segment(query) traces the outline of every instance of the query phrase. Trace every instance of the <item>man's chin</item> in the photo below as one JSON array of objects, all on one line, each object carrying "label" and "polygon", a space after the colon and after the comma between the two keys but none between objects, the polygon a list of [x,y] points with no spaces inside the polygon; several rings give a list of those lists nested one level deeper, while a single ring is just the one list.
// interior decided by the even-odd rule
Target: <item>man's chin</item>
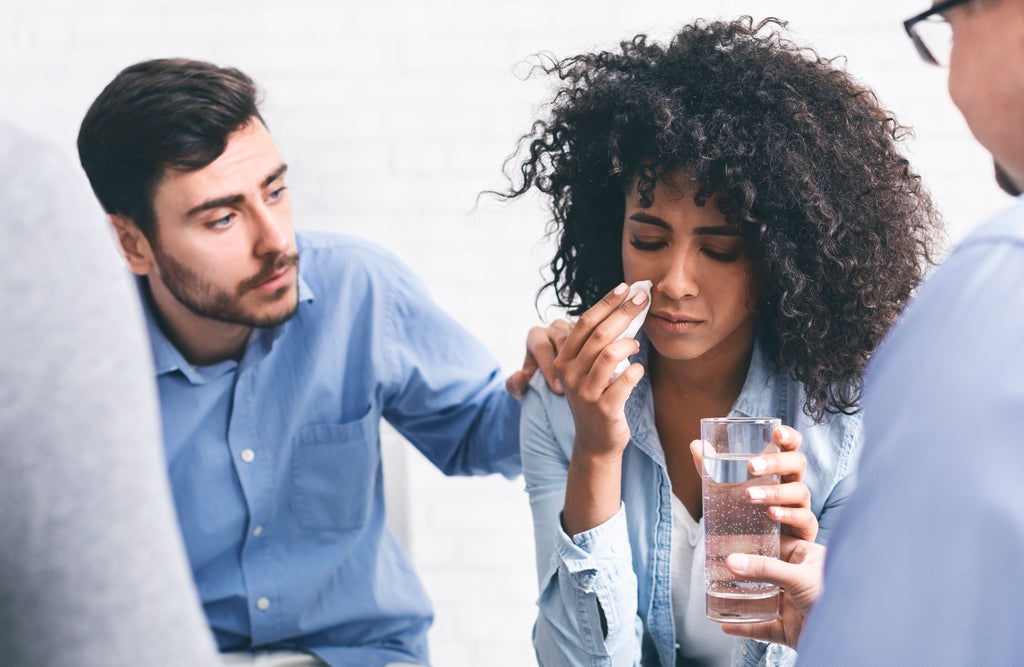
[{"label": "man's chin", "polygon": [[[286,293],[280,300],[289,302],[287,306],[282,303],[274,304],[279,307],[275,309],[268,308],[258,309],[264,312],[252,312],[242,317],[234,318],[238,323],[257,328],[272,328],[283,324],[292,318],[298,310],[298,298],[297,291],[293,285],[288,288],[282,288]],[[292,292],[289,296],[286,292]]]},{"label": "man's chin", "polygon": [[1003,167],[1000,163],[994,161],[995,178],[997,183],[1000,187],[1005,192],[1015,197],[1022,194],[1022,184],[1021,182],[1024,178],[1014,178],[1007,169]]},{"label": "man's chin", "polygon": [[260,328],[272,328],[283,324],[292,318],[297,311],[298,303],[296,300],[289,309],[282,313],[276,314],[269,314],[265,317],[256,321],[253,326]]}]

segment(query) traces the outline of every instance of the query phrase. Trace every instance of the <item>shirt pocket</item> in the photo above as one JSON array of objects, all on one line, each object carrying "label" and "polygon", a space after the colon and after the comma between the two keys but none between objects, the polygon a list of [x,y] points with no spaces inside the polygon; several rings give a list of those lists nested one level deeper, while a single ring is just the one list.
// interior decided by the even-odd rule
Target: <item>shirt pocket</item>
[{"label": "shirt pocket", "polygon": [[301,428],[295,437],[291,471],[293,491],[291,505],[299,527],[316,531],[343,531],[357,529],[366,525],[372,512],[380,464],[380,453],[378,435],[380,417],[370,406],[364,415],[355,421],[339,424],[312,424]]}]

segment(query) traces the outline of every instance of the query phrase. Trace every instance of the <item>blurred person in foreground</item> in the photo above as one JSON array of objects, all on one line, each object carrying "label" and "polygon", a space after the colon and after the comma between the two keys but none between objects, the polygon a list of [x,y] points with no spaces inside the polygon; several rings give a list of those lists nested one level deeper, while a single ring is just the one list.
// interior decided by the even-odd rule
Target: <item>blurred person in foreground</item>
[{"label": "blurred person in foreground", "polygon": [[[445,474],[519,474],[519,402],[509,392],[495,360],[469,333],[433,303],[422,283],[390,251],[351,236],[294,231],[286,166],[259,112],[255,84],[241,71],[192,60],[163,58],[123,69],[95,100],[82,122],[78,142],[80,160],[109,218],[136,283],[147,322],[155,364],[171,485],[195,581],[216,641],[229,664],[367,666],[428,663],[427,632],[433,619],[430,602],[406,554],[386,524],[379,431],[381,418],[389,422]],[[538,363],[554,358],[551,328],[533,330],[527,345]]]},{"label": "blurred person in foreground", "polygon": [[820,546],[791,538],[784,545],[782,562],[730,555],[729,568],[745,578],[776,582],[788,589],[787,615],[772,624],[724,627],[729,632],[798,646],[802,665],[1024,665],[1024,508],[1020,467],[1024,427],[1024,200],[1020,197],[1024,181],[1024,0],[947,0],[905,21],[907,31],[925,62],[949,66],[948,91],[977,139],[992,153],[999,185],[1018,198],[1015,204],[969,234],[921,288],[871,362],[865,381],[865,447],[859,470],[859,485],[834,533],[827,555]]},{"label": "blurred person in foreground", "polygon": [[[551,263],[551,282],[560,304],[582,315],[555,362],[566,394],[562,398],[535,381],[523,404],[522,440],[524,473],[534,517],[540,602],[533,640],[541,665],[669,665],[788,664],[794,657],[784,646],[733,641],[705,616],[705,546],[701,478],[690,452],[703,417],[776,417],[786,426],[775,433],[782,453],[765,455],[751,473],[780,475],[783,483],[751,488],[749,497],[794,535],[825,543],[855,484],[853,472],[861,446],[860,386],[865,363],[921,278],[938,219],[923,185],[899,149],[904,130],[867,90],[832,61],[791,41],[780,21],[694,22],[662,45],[639,35],[613,51],[577,55],[547,68],[560,77],[551,112],[525,139],[519,195],[534,187],[549,197],[558,252]],[[638,339],[614,340],[646,303],[627,297],[626,283],[651,280],[650,307]],[[612,369],[632,354],[635,361],[615,380]]]},{"label": "blurred person in foreground", "polygon": [[89,195],[83,179],[46,144],[0,122],[0,201],[4,201],[0,238],[0,438],[0,664],[22,667],[213,667],[219,661],[191,579],[167,481],[152,368],[140,307],[103,231],[101,212]]}]

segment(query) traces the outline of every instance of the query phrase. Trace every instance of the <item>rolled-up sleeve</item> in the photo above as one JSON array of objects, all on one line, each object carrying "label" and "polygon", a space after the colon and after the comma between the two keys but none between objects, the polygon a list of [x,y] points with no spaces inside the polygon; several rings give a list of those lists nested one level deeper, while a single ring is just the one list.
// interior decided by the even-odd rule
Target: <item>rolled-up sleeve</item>
[{"label": "rolled-up sleeve", "polygon": [[568,665],[638,665],[640,658],[640,641],[642,626],[637,616],[637,580],[633,567],[624,506],[611,518],[597,527],[571,537],[563,530],[561,521],[573,434],[571,415],[564,401],[535,381],[524,400],[521,427],[521,441],[524,476],[533,514],[539,594],[539,612],[534,631],[534,643],[539,664],[545,667]]}]

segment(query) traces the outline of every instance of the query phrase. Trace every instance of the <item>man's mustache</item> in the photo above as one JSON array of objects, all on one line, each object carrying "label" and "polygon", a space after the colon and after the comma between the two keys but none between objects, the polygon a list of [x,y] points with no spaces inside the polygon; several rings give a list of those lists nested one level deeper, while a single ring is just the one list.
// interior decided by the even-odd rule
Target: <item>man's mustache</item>
[{"label": "man's mustache", "polygon": [[269,258],[265,263],[263,268],[255,275],[241,282],[238,289],[240,295],[264,283],[285,267],[297,267],[299,260],[298,252],[294,253],[282,254]]}]

